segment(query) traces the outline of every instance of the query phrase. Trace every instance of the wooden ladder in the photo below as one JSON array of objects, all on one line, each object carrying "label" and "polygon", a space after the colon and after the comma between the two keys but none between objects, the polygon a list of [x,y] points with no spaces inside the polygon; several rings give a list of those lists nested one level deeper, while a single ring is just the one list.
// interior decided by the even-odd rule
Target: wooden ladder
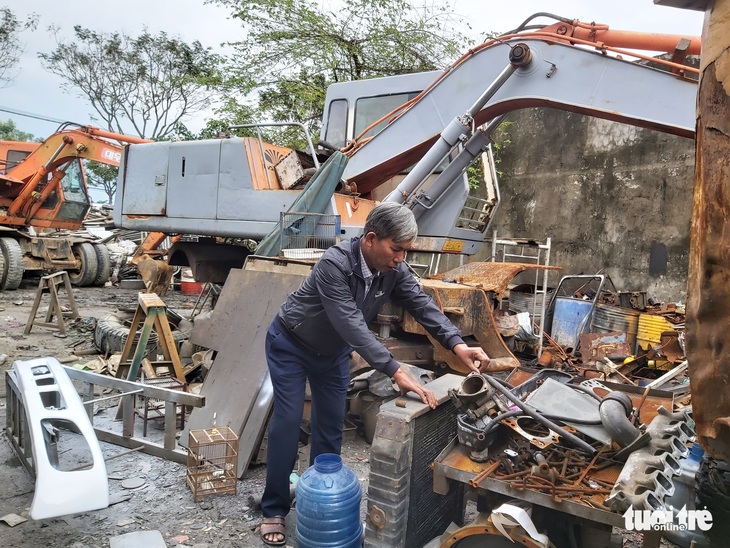
[{"label": "wooden ladder", "polygon": [[[138,306],[134,315],[128,336],[123,349],[116,375],[119,379],[124,376],[124,371],[127,370],[126,380],[136,381],[145,355],[147,345],[151,334],[154,330],[158,337],[158,343],[163,356],[164,360],[150,359],[149,363],[155,371],[159,367],[172,368],[173,376],[182,383],[186,383],[184,372],[167,316],[166,305],[156,293],[140,293],[138,299]],[[135,340],[140,324],[142,324],[138,339],[135,345]]]}]

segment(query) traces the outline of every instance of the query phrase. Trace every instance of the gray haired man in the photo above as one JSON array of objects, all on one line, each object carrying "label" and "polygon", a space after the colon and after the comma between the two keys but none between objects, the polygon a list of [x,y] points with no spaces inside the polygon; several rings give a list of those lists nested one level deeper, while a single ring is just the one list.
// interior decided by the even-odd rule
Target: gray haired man
[{"label": "gray haired man", "polygon": [[488,367],[489,358],[481,348],[466,346],[458,330],[422,290],[418,282],[403,263],[417,235],[417,225],[411,210],[399,204],[386,202],[375,207],[367,217],[362,237],[345,241],[327,250],[299,289],[288,296],[267,332],[266,353],[274,394],[274,406],[269,428],[267,463],[267,482],[261,505],[264,517],[260,531],[262,540],[269,545],[282,545],[286,542],[284,520],[290,509],[289,477],[296,460],[306,381],[310,384],[312,402],[310,463],[321,453],[340,454],[349,374],[349,355],[355,350],[375,369],[391,376],[403,393],[412,391],[434,409],[437,404],[434,394],[401,368],[368,327],[385,301],[389,299],[402,306],[441,344],[452,351],[473,371]]}]

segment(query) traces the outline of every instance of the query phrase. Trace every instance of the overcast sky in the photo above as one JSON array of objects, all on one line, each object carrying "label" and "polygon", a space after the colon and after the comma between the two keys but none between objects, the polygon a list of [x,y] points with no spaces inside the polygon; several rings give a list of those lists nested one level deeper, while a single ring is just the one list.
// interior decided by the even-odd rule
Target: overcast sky
[{"label": "overcast sky", "polygon": [[[39,52],[49,52],[55,48],[55,38],[46,30],[49,25],[59,26],[61,39],[73,38],[73,25],[80,25],[96,31],[118,31],[135,36],[146,26],[152,34],[162,31],[189,42],[196,40],[219,51],[221,43],[243,39],[243,34],[239,24],[229,19],[227,10],[200,0],[125,0],[121,2],[69,0],[35,0],[22,2],[18,0],[0,1],[0,5],[8,6],[21,20],[34,11],[40,16],[39,26],[33,33],[25,32],[20,37],[26,47],[14,81],[0,91],[0,120],[12,119],[18,129],[31,133],[37,137],[45,137],[53,133],[61,120],[91,125],[93,111],[86,101],[61,91],[59,78],[45,71],[36,57]],[[529,16],[538,12],[546,12],[587,22],[594,21],[616,29],[700,36],[702,28],[703,13],[654,5],[652,0],[613,0],[609,1],[561,0],[522,0],[518,2],[498,0],[460,0],[455,2],[454,12],[467,17],[472,24],[471,34],[477,39],[489,32],[505,32],[516,27]],[[185,123],[196,132],[205,125],[205,120],[200,117]],[[55,120],[45,121],[6,112],[5,108]]]}]

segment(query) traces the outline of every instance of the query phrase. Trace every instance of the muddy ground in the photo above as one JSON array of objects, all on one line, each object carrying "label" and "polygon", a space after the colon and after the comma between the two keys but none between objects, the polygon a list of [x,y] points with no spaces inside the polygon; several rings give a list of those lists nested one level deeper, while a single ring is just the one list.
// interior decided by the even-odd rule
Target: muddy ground
[{"label": "muddy ground", "polygon": [[[0,292],[0,366],[3,378],[0,389],[0,423],[3,427],[0,437],[0,518],[16,515],[26,520],[12,526],[0,520],[0,547],[48,547],[93,548],[110,546],[110,539],[129,533],[147,531],[159,531],[168,547],[229,548],[263,546],[256,531],[261,515],[256,503],[263,489],[265,465],[252,466],[243,480],[238,481],[236,494],[207,496],[195,503],[185,480],[186,466],[137,452],[108,460],[107,467],[112,504],[105,509],[50,519],[30,520],[29,513],[34,493],[34,481],[16,456],[4,431],[6,411],[4,372],[16,361],[52,355],[64,363],[91,361],[94,355],[74,356],[73,350],[92,348],[94,321],[120,310],[128,312],[136,307],[138,290],[108,286],[101,288],[74,288],[73,292],[82,320],[73,322],[67,320],[68,334],[63,338],[54,330],[35,326],[29,335],[23,334],[36,291],[37,281],[25,281],[19,290]],[[342,460],[359,476],[365,494],[367,489],[369,446],[362,437],[356,436],[345,441]],[[198,296],[173,291],[164,296],[167,306],[185,317],[189,316]],[[125,452],[125,448],[101,441],[102,451],[107,459]],[[628,548],[640,547],[640,536],[623,532],[623,547]],[[294,537],[294,513],[287,521],[289,546],[297,546]],[[110,405],[96,420],[113,420],[114,407]],[[149,436],[161,436],[161,421],[154,421]],[[72,450],[66,457],[85,463],[83,454],[75,455]],[[303,446],[300,461],[307,462],[307,448]],[[50,298],[44,295],[39,317]],[[675,546],[662,540],[663,547]],[[363,496],[363,518],[366,502]],[[66,297],[62,291],[62,306]],[[129,487],[136,482],[142,485]]]}]

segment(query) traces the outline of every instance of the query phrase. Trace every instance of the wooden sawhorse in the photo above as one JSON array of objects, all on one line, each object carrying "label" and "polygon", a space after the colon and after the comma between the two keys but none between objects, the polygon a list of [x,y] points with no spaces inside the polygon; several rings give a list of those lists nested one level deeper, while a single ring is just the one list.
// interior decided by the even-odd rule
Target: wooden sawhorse
[{"label": "wooden sawhorse", "polygon": [[[69,315],[74,319],[80,317],[75,302],[69,277],[67,271],[60,271],[53,274],[41,277],[36,293],[34,302],[27,322],[25,327],[24,334],[29,334],[33,326],[37,326],[58,329],[61,334],[66,334],[66,330],[63,318],[64,314]],[[45,318],[43,322],[36,321],[36,315],[42,299],[42,295],[47,291],[51,298]],[[58,286],[62,284],[64,285],[69,301],[70,311],[64,313],[61,307],[58,296]],[[52,321],[55,315],[56,320]]]},{"label": "wooden sawhorse", "polygon": [[[186,380],[173,335],[168,320],[165,304],[156,293],[140,293],[138,299],[138,306],[134,315],[128,336],[124,346],[116,376],[122,378],[124,369],[129,369],[125,380],[136,381],[146,350],[150,335],[154,329],[158,336],[158,342],[165,361],[150,360],[152,367],[171,366],[175,376],[181,383],[186,383]],[[133,355],[130,359],[138,330],[144,319]]]}]

